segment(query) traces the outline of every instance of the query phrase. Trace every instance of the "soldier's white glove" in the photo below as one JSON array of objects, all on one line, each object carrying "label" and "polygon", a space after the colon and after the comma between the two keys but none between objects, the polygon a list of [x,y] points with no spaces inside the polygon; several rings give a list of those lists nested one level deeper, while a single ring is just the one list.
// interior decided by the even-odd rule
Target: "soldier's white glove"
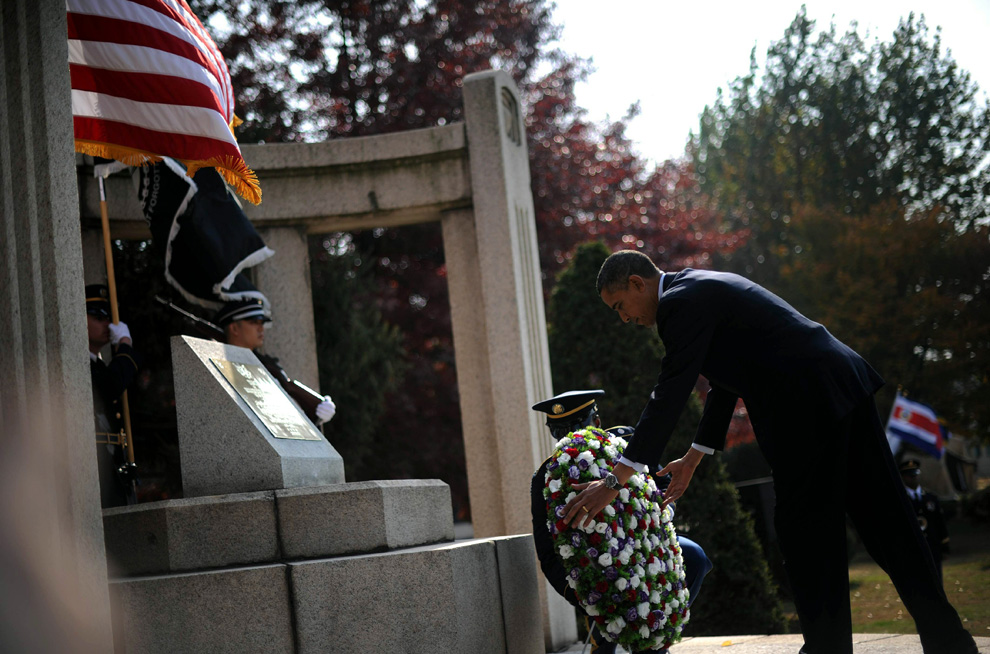
[{"label": "soldier's white glove", "polygon": [[315,410],[318,425],[328,422],[334,417],[336,411],[336,407],[330,396],[324,396],[324,401],[317,405]]},{"label": "soldier's white glove", "polygon": [[124,322],[114,323],[110,322],[109,327],[111,345],[117,345],[123,338],[131,339],[131,335],[128,326]]}]

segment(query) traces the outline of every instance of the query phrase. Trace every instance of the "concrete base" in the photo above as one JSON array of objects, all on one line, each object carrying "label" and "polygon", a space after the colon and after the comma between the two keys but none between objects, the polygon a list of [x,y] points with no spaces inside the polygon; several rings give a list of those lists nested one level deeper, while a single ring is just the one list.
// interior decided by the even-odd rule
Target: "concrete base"
[{"label": "concrete base", "polygon": [[368,482],[177,500],[104,510],[108,557],[113,561],[111,591],[117,652],[393,652],[476,652],[538,654],[544,650],[534,546],[530,535],[453,542],[449,487],[435,479]]}]

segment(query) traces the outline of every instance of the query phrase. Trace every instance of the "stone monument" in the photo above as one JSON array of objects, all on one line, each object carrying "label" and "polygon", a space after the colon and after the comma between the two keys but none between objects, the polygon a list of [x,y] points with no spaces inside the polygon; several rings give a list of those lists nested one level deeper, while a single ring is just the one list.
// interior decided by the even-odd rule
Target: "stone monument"
[{"label": "stone monument", "polygon": [[251,351],[243,348],[186,336],[175,336],[172,340],[172,350],[182,479],[185,498],[193,497],[342,483],[344,479],[343,459],[297,407]]}]

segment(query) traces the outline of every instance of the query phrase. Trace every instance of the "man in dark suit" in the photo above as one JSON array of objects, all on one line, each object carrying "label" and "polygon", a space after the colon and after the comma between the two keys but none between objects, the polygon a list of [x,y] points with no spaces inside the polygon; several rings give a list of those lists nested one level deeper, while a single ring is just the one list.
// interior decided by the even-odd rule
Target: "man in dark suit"
[{"label": "man in dark suit", "polygon": [[[852,519],[869,553],[888,574],[915,620],[925,652],[978,652],[975,644],[944,594],[933,562],[905,495],[872,397],[884,381],[859,355],[771,292],[737,275],[687,269],[677,273],[661,273],[647,256],[630,250],[611,254],[599,272],[597,286],[602,300],[626,322],[656,328],[666,348],[658,381],[635,429],[635,435],[613,474],[591,485],[569,503],[564,521],[582,520],[586,508],[593,515],[605,507],[636,468],[645,465],[655,469],[698,376],[704,375],[711,385],[694,444],[684,456],[669,463],[660,473],[672,473],[666,501],[674,501],[683,493],[703,456],[723,447],[728,424],[738,397],[746,404],[760,448],[772,468],[777,500],[775,523],[808,654],[852,654],[852,645],[845,529],[846,514]],[[827,453],[836,463],[834,484],[822,485],[813,466]]]},{"label": "man in dark suit", "polygon": [[[542,463],[533,476],[531,483],[531,504],[532,524],[535,546],[543,573],[553,588],[569,602],[575,606],[579,606],[576,595],[567,582],[567,571],[556,554],[551,535],[547,527],[547,502],[543,494],[546,483],[547,469],[552,457]],[[596,399],[606,394],[603,390],[578,390],[565,392],[535,404],[531,409],[547,414],[546,424],[552,436],[557,442],[572,432],[591,426],[602,428]],[[713,565],[699,544],[685,537],[677,535],[685,570],[685,585],[689,592],[688,604],[692,605],[699,592],[704,578],[711,570]],[[592,645],[591,654],[615,654],[616,644],[605,639],[601,634],[596,623],[589,620],[589,637]],[[606,429],[611,436],[618,436],[627,440],[633,435],[633,428],[626,426],[617,426]],[[664,489],[669,478],[664,477],[655,479],[659,488]],[[658,654],[664,654],[669,650],[663,649]]]},{"label": "man in dark suit", "polygon": [[921,464],[917,459],[904,459],[899,466],[900,474],[920,528],[924,534],[938,571],[940,582],[942,578],[942,563],[943,555],[948,551],[949,537],[944,516],[938,498],[935,494],[927,492],[920,486]]}]

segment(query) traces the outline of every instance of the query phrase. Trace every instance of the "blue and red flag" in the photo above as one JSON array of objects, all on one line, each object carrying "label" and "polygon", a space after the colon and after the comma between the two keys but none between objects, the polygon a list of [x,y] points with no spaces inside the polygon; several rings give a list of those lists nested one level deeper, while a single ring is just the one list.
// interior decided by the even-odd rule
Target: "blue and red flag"
[{"label": "blue and red flag", "polygon": [[895,443],[905,442],[939,459],[942,455],[946,431],[932,408],[927,405],[907,398],[898,393],[895,400],[886,428],[888,440],[896,451]]}]

